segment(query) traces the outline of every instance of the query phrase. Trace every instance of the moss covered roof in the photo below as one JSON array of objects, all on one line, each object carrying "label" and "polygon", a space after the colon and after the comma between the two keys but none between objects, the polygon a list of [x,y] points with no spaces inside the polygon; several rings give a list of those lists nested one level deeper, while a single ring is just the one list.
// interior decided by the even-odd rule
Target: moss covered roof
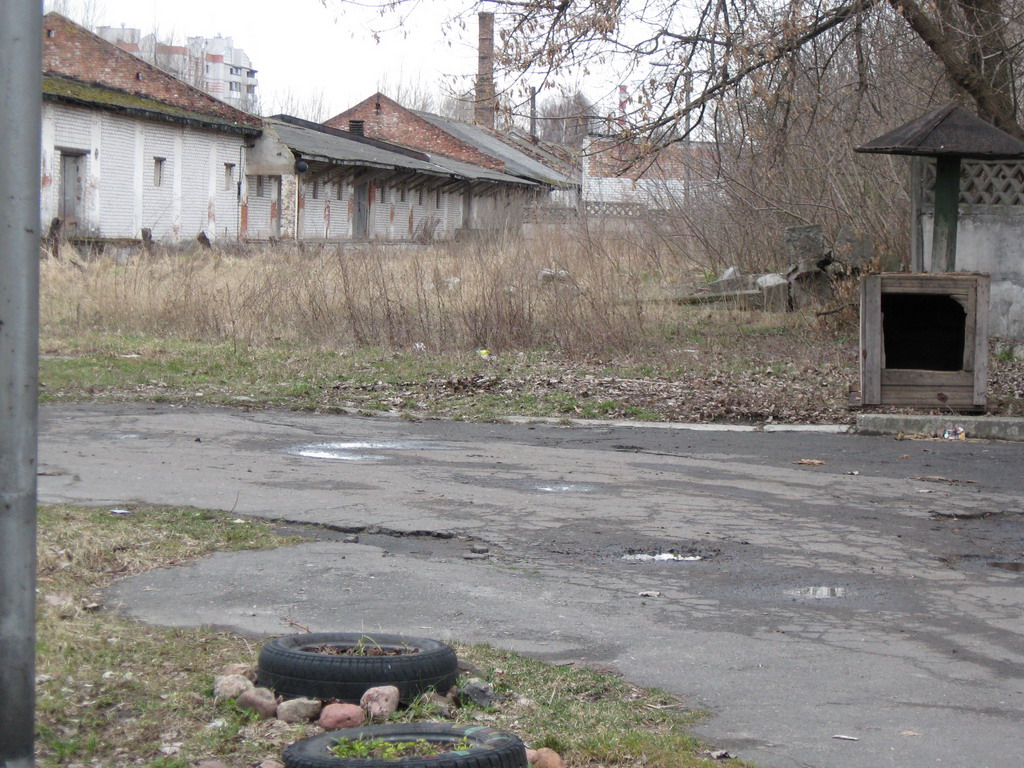
[{"label": "moss covered roof", "polygon": [[240,124],[215,115],[193,112],[142,96],[94,84],[86,83],[70,78],[53,75],[44,75],[42,89],[44,98],[117,111],[154,120],[181,123],[215,130],[252,135],[258,135],[260,130],[251,126]]}]

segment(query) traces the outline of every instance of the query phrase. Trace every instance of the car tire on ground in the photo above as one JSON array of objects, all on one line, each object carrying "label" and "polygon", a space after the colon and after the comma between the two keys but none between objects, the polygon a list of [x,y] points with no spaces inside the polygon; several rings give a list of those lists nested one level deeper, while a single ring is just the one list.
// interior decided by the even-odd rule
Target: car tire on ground
[{"label": "car tire on ground", "polygon": [[[283,755],[285,768],[385,768],[527,768],[527,759],[524,743],[513,734],[482,726],[439,723],[406,723],[350,728],[325,733],[298,741],[286,748]],[[379,738],[394,742],[408,742],[422,739],[434,743],[455,743],[465,738],[470,748],[419,758],[413,756],[391,759],[338,758],[329,751],[341,739],[374,739]]]},{"label": "car tire on ground", "polygon": [[[368,688],[392,684],[398,688],[401,701],[407,702],[432,688],[444,694],[455,684],[457,676],[457,657],[453,648],[436,640],[387,634],[345,633],[306,633],[274,638],[263,645],[258,660],[258,684],[286,697],[304,697],[352,702],[358,702]],[[338,655],[315,651],[324,646],[344,648],[364,646],[369,649],[404,652],[393,655]]]}]

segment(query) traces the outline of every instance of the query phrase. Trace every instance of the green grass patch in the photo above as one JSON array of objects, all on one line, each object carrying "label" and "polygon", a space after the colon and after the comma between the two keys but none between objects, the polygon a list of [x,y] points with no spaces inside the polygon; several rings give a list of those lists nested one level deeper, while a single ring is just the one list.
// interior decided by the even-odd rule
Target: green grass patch
[{"label": "green grass patch", "polygon": [[[228,663],[256,663],[258,645],[233,633],[148,627],[110,611],[103,604],[103,589],[118,579],[154,568],[183,564],[216,551],[286,546],[300,539],[277,535],[270,524],[187,507],[129,506],[127,515],[111,513],[110,508],[40,507],[38,543],[37,716],[37,764],[42,768],[62,766],[184,768],[213,757],[235,767],[278,758],[286,745],[321,730],[310,724],[289,725],[256,717],[212,696],[214,676]],[[700,746],[686,731],[700,714],[687,710],[673,695],[638,688],[617,677],[574,666],[554,667],[485,645],[455,645],[460,658],[477,667],[476,674],[494,684],[499,704],[486,710],[471,706],[456,707],[449,714],[455,722],[477,723],[514,732],[532,747],[549,747],[561,753],[570,767],[598,766],[609,768],[691,768],[707,765]],[[394,715],[394,721],[438,720],[443,716],[437,703],[424,697]]]}]

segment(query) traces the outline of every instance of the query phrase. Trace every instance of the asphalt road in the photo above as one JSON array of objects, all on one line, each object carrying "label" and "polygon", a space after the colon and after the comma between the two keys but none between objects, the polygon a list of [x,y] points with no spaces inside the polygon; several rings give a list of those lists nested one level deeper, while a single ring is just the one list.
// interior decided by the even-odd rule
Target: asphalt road
[{"label": "asphalt road", "polygon": [[[40,501],[112,505],[140,502],[194,505],[294,523],[316,541],[269,552],[227,554],[122,581],[109,602],[149,623],[227,627],[243,633],[288,633],[298,624],[325,631],[377,629],[496,645],[550,660],[612,667],[639,684],[660,686],[713,713],[696,731],[708,742],[766,767],[960,766],[1003,768],[1019,760],[1024,724],[1024,443],[924,441],[850,435],[740,433],[610,427],[567,428],[548,425],[488,425],[170,407],[80,405],[40,409]],[[625,560],[623,556],[669,553],[685,560]],[[467,560],[472,545],[489,547],[488,556]],[[344,532],[359,532],[359,543],[344,543]]]}]

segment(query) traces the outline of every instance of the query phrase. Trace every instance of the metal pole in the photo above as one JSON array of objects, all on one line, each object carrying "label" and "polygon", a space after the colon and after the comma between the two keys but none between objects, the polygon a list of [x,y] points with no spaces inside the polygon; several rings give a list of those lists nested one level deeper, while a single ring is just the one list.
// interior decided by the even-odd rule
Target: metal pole
[{"label": "metal pole", "polygon": [[5,768],[31,768],[34,764],[36,464],[37,438],[38,324],[40,188],[42,6],[40,0],[3,0],[0,4],[0,140],[0,767]]}]

